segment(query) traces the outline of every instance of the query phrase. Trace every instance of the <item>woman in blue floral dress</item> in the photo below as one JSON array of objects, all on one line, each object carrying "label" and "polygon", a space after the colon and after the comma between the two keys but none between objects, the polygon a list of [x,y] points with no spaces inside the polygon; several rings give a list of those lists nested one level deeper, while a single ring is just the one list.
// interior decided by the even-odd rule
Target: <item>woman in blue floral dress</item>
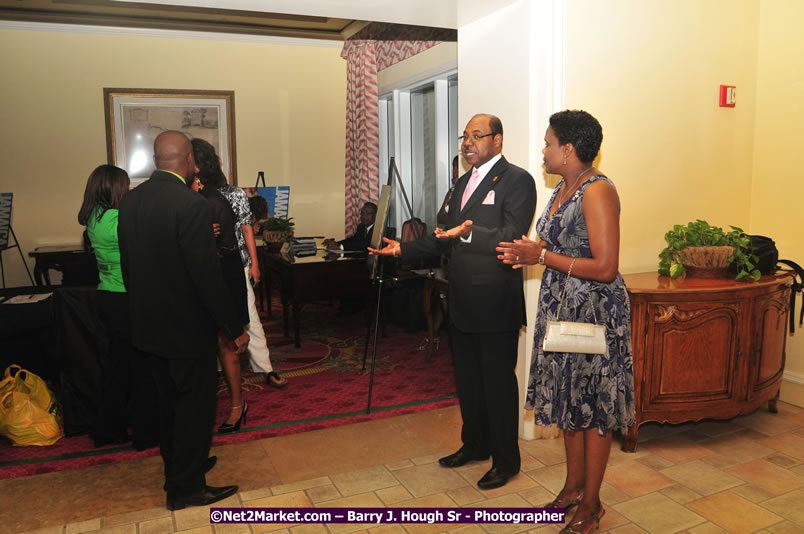
[{"label": "woman in blue floral dress", "polygon": [[[547,507],[578,508],[573,519],[562,532],[586,532],[597,527],[604,511],[598,496],[612,442],[612,430],[624,432],[634,424],[634,404],[630,306],[624,281],[618,271],[620,202],[614,184],[592,165],[602,141],[602,128],[595,118],[583,111],[564,111],[552,115],[545,137],[544,162],[547,173],[563,176],[535,227],[541,242],[532,241],[525,237],[512,243],[499,243],[500,260],[515,267],[536,264],[545,265],[540,291],[526,407],[534,409],[536,422],[541,425],[557,424],[563,431],[567,461],[567,473],[563,489]],[[603,324],[606,328],[607,354],[588,354],[546,352],[541,348],[547,322],[553,320]],[[565,283],[567,287],[560,309],[560,317],[556,317]]]}]

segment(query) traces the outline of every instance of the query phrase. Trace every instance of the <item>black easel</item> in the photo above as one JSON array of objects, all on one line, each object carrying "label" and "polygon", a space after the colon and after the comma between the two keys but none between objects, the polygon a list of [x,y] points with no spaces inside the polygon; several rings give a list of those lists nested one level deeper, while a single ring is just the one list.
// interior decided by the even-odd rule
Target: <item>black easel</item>
[{"label": "black easel", "polygon": [[[13,197],[13,193],[2,193],[0,196],[0,210],[3,221],[8,223],[7,229],[4,223],[0,229],[0,237],[5,233],[4,240],[0,245],[0,276],[2,279],[2,287],[6,288],[3,259],[2,254],[6,249],[17,248],[24,266],[31,282],[31,286],[35,285],[33,278],[29,270],[15,233],[10,223],[11,219],[11,212]],[[8,236],[9,232],[14,241],[13,245],[9,245]]]},{"label": "black easel", "polygon": [[[384,277],[384,257],[380,256],[376,256],[376,260],[378,264],[373,281],[377,288],[377,294],[374,325],[374,337],[371,362],[370,379],[366,414],[369,414],[371,409],[371,403],[376,356],[376,351],[381,309],[383,284],[386,281]],[[413,216],[412,209],[393,157],[391,157],[389,162],[388,179],[388,185],[393,189],[394,176],[397,180],[402,194],[411,217]],[[367,358],[369,341],[371,337],[372,326],[370,323],[367,333],[364,351],[363,365],[362,370],[365,370]],[[386,216],[382,230],[382,235],[385,236],[388,226],[388,222],[391,216]],[[394,276],[388,280],[395,281]]]},{"label": "black easel", "polygon": [[6,287],[5,282],[4,270],[4,266],[2,258],[2,252],[9,249],[13,248],[17,248],[19,252],[22,261],[30,280],[32,286],[35,285],[33,279],[22,252],[15,234],[12,227],[9,224],[9,231],[14,240],[14,245],[10,245],[0,250],[0,273],[2,276],[2,284],[4,289]]},{"label": "black easel", "polygon": [[266,187],[264,176],[264,172],[262,171],[258,171],[257,180],[255,186],[256,187],[260,187],[260,182],[262,182],[262,187]]}]

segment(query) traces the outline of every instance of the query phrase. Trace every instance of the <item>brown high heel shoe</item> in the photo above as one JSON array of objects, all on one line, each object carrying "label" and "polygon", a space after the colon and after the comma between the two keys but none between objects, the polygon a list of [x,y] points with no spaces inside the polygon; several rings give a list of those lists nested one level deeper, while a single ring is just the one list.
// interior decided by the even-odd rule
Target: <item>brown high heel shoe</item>
[{"label": "brown high heel shoe", "polygon": [[218,433],[230,433],[239,430],[241,426],[241,423],[245,422],[248,409],[248,405],[244,399],[240,415],[238,419],[235,423],[227,424],[225,421],[218,429]]},{"label": "brown high heel shoe", "polygon": [[[591,524],[593,522],[595,523],[594,528],[599,530],[600,526],[600,521],[605,513],[605,509],[601,505],[596,513],[584,519],[574,521],[563,528],[559,533],[572,534],[585,534],[592,531],[590,530],[592,529],[586,530],[586,526]],[[577,527],[579,527],[583,530],[578,530]]]},{"label": "brown high heel shoe", "polygon": [[581,492],[577,497],[568,499],[556,499],[544,505],[542,508],[565,508],[565,514],[569,512],[572,508],[580,504],[582,498],[584,494],[582,490]]}]

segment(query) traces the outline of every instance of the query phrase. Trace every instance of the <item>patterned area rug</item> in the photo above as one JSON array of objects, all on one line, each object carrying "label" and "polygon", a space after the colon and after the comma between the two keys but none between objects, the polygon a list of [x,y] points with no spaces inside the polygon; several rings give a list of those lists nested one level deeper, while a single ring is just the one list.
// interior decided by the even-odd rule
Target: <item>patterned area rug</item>
[{"label": "patterned area rug", "polygon": [[[263,317],[274,369],[288,379],[287,388],[277,389],[266,384],[264,375],[251,372],[247,359],[242,359],[244,397],[249,406],[246,424],[237,432],[213,437],[214,446],[294,433],[449,406],[457,403],[452,357],[445,342],[429,361],[419,347],[425,332],[409,333],[391,324],[386,325],[387,335],[378,339],[370,413],[367,414],[372,344],[368,347],[366,369],[363,364],[367,327],[364,313],[341,317],[336,316],[337,305],[306,305],[302,314],[301,336],[303,340],[300,348],[282,334],[281,309],[274,301],[273,320]],[[7,439],[0,437],[0,479],[17,477],[146,457],[158,454],[157,448],[138,452],[129,447],[112,446],[96,449],[87,435],[65,438],[48,447],[12,447]],[[222,376],[219,380],[216,428],[229,414],[230,396]]]}]

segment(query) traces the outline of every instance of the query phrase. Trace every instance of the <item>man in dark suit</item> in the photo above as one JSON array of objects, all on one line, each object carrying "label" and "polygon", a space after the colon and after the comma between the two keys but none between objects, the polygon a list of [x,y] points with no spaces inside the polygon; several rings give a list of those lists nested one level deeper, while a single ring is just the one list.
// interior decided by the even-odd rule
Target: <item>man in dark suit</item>
[{"label": "man in dark suit", "polygon": [[493,115],[479,114],[471,119],[463,132],[461,150],[472,169],[458,180],[449,203],[447,230],[436,229],[434,233],[416,241],[401,243],[387,239],[385,248],[371,253],[401,257],[403,263],[437,257],[447,249],[451,249],[449,288],[450,331],[463,424],[461,434],[463,445],[458,451],[439,460],[442,466],[451,468],[492,457],[492,467],[477,483],[482,490],[500,487],[518,473],[521,465],[518,444],[519,399],[515,371],[519,330],[526,320],[521,271],[498,262],[496,248],[499,242],[517,239],[528,232],[536,206],[535,182],[528,172],[511,164],[502,156],[503,132],[501,121]]},{"label": "man in dark suit", "polygon": [[324,246],[329,249],[336,250],[339,248],[344,251],[361,251],[365,252],[369,246],[378,208],[376,204],[372,202],[366,202],[361,209],[360,214],[361,222],[357,227],[353,235],[341,241],[336,242],[334,239],[328,239],[324,241]]},{"label": "man in dark suit", "polygon": [[130,298],[132,342],[144,354],[156,380],[159,397],[160,447],[165,469],[166,507],[171,510],[214,503],[236,493],[237,486],[212,487],[206,485],[205,474],[213,465],[215,458],[208,458],[214,422],[217,381],[216,367],[217,337],[220,330],[241,352],[249,341],[223,280],[217,256],[210,209],[206,200],[188,187],[197,172],[190,142],[182,132],[167,131],[158,136],[154,144],[154,160],[157,169],[147,181],[126,195],[120,204],[118,229],[122,272]]}]

